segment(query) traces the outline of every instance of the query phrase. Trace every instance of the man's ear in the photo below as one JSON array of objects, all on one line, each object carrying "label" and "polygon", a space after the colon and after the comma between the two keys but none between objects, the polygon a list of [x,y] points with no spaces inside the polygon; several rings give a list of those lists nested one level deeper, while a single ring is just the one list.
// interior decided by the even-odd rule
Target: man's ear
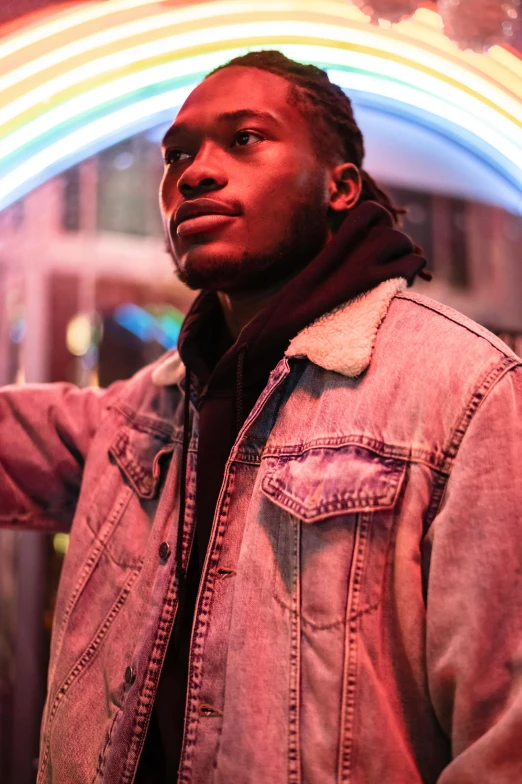
[{"label": "man's ear", "polygon": [[353,163],[344,163],[338,165],[332,170],[329,185],[329,192],[330,196],[329,205],[330,209],[336,212],[345,212],[351,209],[358,203],[362,189],[362,182],[359,170]]}]

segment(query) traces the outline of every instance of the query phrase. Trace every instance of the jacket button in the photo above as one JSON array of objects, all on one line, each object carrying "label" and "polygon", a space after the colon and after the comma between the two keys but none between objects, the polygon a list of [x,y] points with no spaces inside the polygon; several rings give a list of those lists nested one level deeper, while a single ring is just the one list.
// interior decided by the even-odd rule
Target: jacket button
[{"label": "jacket button", "polygon": [[200,716],[208,717],[223,716],[223,711],[220,709],[210,704],[206,703],[200,703],[198,710]]},{"label": "jacket button", "polygon": [[135,681],[136,675],[135,671],[134,670],[131,666],[127,666],[125,670],[124,676],[125,682],[129,685],[130,685]]},{"label": "jacket button", "polygon": [[163,542],[160,544],[159,551],[159,556],[162,561],[166,561],[169,557],[171,552],[171,548],[167,542]]}]

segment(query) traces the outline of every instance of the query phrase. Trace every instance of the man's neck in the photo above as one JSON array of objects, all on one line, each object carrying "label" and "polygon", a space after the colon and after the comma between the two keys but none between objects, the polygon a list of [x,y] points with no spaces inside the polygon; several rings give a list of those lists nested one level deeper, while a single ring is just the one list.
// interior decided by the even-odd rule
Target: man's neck
[{"label": "man's neck", "polygon": [[233,339],[236,340],[243,328],[268,305],[273,298],[277,295],[284,285],[284,282],[267,289],[243,292],[218,292],[218,296],[228,330]]},{"label": "man's neck", "polygon": [[[235,341],[244,327],[260,312],[265,308],[293,276],[288,277],[271,287],[258,290],[239,292],[217,292],[227,327],[231,336]],[[329,221],[324,245],[328,244],[343,222],[345,213],[341,215],[335,215]]]}]

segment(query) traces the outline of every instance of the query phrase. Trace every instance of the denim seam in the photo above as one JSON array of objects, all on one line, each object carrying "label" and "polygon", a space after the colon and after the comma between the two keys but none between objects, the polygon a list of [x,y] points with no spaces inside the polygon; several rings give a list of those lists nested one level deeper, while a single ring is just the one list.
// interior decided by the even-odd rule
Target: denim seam
[{"label": "denim seam", "polygon": [[123,561],[116,558],[110,549],[110,538],[107,545],[104,549],[108,559],[115,565],[121,569],[124,570],[132,569],[143,562],[143,557],[142,555],[137,558],[137,560],[129,562]]},{"label": "denim seam", "polygon": [[453,433],[447,448],[445,451],[449,458],[454,461],[465,434],[476,412],[489,393],[506,373],[515,368],[518,364],[509,358],[507,358],[490,370],[477,388],[471,398],[460,420]]},{"label": "denim seam", "polygon": [[462,442],[474,416],[482,403],[491,391],[507,373],[520,365],[508,357],[490,370],[475,391],[461,417],[459,423],[455,428],[446,451],[447,457],[451,467],[449,472],[444,476],[439,475],[434,481],[429,504],[426,512],[423,536],[425,537],[440,509],[450,474]]},{"label": "denim seam", "polygon": [[[128,744],[127,758],[124,767],[120,784],[129,784],[135,777],[137,764],[145,742],[147,729],[149,725],[153,702],[166,652],[169,641],[175,621],[179,598],[179,579],[175,559],[171,564],[166,592],[163,601],[163,605],[157,628],[156,634],[147,663],[144,677],[135,712],[132,730]],[[187,553],[187,562],[191,554],[187,552],[187,520],[189,520],[189,545],[193,540],[191,536],[194,530],[193,503],[194,493],[190,491],[187,495],[187,502],[183,524],[182,560]],[[193,483],[194,475],[193,471],[188,470],[187,476],[190,488]],[[167,510],[169,519],[172,514],[170,505]],[[156,517],[161,513],[158,507]]]},{"label": "denim seam", "polygon": [[114,620],[124,605],[132,587],[140,573],[141,569],[141,564],[139,568],[134,569],[121,590],[117,599],[93,638],[83,653],[70,671],[59,690],[50,709],[47,713],[46,726],[43,733],[43,737],[48,736],[43,752],[41,765],[38,777],[38,784],[42,781],[49,757],[52,727],[58,709],[63,702],[70,688],[80,675],[91,664],[99,650],[101,644]]},{"label": "denim seam", "polygon": [[[302,624],[311,628],[315,631],[325,631],[342,626],[346,622],[344,618],[335,621],[327,624],[317,624],[306,617],[301,610],[300,616]],[[293,615],[296,611],[291,604],[287,604],[284,600],[279,597],[275,591],[273,591],[273,597],[278,604],[285,610],[286,610]]]},{"label": "denim seam", "polygon": [[443,451],[436,455],[419,448],[403,447],[384,443],[363,435],[350,434],[345,436],[320,438],[313,441],[290,445],[286,444],[279,446],[270,445],[266,447],[261,456],[262,460],[273,458],[286,458],[290,459],[302,456],[315,449],[328,448],[342,448],[350,446],[360,446],[369,450],[382,457],[413,463],[422,463],[436,470],[449,470],[447,456]]},{"label": "denim seam", "polygon": [[173,626],[177,607],[179,591],[179,579],[176,574],[176,564],[173,562],[169,576],[169,582],[161,616],[159,620],[156,636],[147,663],[143,684],[138,699],[126,762],[121,779],[121,784],[130,784],[135,775],[135,767],[145,741],[146,733],[150,719],[150,710],[159,678],[160,670],[168,643],[169,636]]},{"label": "denim seam", "polygon": [[301,655],[300,651],[301,633],[300,623],[301,611],[301,565],[300,561],[301,545],[301,523],[297,520],[292,523],[294,527],[293,546],[293,581],[295,588],[292,594],[293,611],[290,619],[291,639],[290,644],[289,710],[288,737],[288,784],[301,784],[300,737],[300,673]]},{"label": "denim seam", "polygon": [[115,402],[108,407],[117,411],[124,416],[127,421],[132,428],[145,433],[157,433],[171,439],[175,429],[173,425],[164,420],[156,419],[140,414],[133,408],[123,403]]},{"label": "denim seam", "polygon": [[227,521],[230,504],[235,485],[236,466],[232,463],[225,481],[226,485],[222,498],[218,499],[219,511],[218,524],[209,545],[206,568],[202,576],[201,584],[204,588],[195,609],[195,618],[190,655],[187,695],[187,708],[186,721],[178,780],[179,784],[189,784],[193,763],[193,753],[196,743],[196,737],[200,719],[197,708],[197,702],[203,679],[203,654],[215,591],[216,574],[215,569],[218,563],[227,526]]},{"label": "denim seam", "polygon": [[128,431],[126,430],[119,433],[117,437],[111,445],[109,451],[121,470],[129,479],[138,495],[145,498],[152,498],[155,494],[157,483],[151,473],[147,472],[141,464],[137,454],[133,448],[130,442]]},{"label": "denim seam", "polygon": [[482,330],[486,329],[479,326],[478,330],[473,328],[471,324],[469,325],[461,322],[457,317],[457,313],[454,315],[444,310],[445,305],[440,309],[432,305],[428,302],[420,301],[414,294],[405,292],[400,292],[396,298],[405,300],[424,308],[445,318],[461,327],[477,337],[483,338],[497,351],[510,361],[516,364],[522,364],[522,362],[517,362],[490,339],[487,334],[483,334]]},{"label": "denim seam", "polygon": [[347,614],[345,656],[343,672],[343,687],[340,728],[339,763],[338,781],[347,784],[351,778],[353,754],[353,732],[355,717],[358,657],[358,640],[359,602],[362,592],[362,582],[366,557],[370,520],[370,514],[360,514],[358,518],[347,606]]},{"label": "denim seam", "polygon": [[233,463],[240,463],[250,465],[261,465],[261,454],[254,454],[242,453],[240,450],[234,457]]},{"label": "denim seam", "polygon": [[98,762],[95,776],[91,783],[94,784],[99,777],[103,775],[105,767],[106,757],[112,743],[113,732],[117,719],[123,714],[123,708],[119,707],[116,711],[105,738],[104,744],[98,758]]},{"label": "denim seam", "polygon": [[[335,501],[318,505],[312,514],[306,514],[302,501],[289,493],[284,493],[278,488],[279,492],[269,493],[265,486],[263,489],[267,495],[285,509],[291,511],[306,524],[310,524],[321,521],[326,516],[330,517],[344,512],[351,513],[389,509],[393,508],[397,489],[399,484],[397,480],[394,485],[389,483],[395,496],[389,501],[383,497],[371,499],[352,499],[349,495],[339,496],[334,496]],[[266,485],[270,488],[270,478],[267,477]]]},{"label": "denim seam", "polygon": [[356,620],[363,616],[363,615],[370,614],[379,608],[382,601],[378,600],[366,605],[355,612],[353,614],[350,618],[350,620]]},{"label": "denim seam", "polygon": [[196,526],[196,498],[195,485],[193,488],[189,483],[189,490],[186,495],[185,504],[186,525],[184,527],[182,537],[182,546],[181,553],[182,567],[186,570],[188,569],[191,547],[194,539]]},{"label": "denim seam", "polygon": [[[54,661],[58,661],[59,653],[63,640],[67,624],[81,594],[102,554],[118,520],[126,507],[131,494],[130,488],[125,488],[120,494],[110,514],[98,533],[96,533],[88,526],[95,538],[92,543],[87,558],[82,567],[61,620],[55,650]],[[48,680],[53,681],[55,669],[54,668]]]},{"label": "denim seam", "polygon": [[110,542],[113,534],[128,504],[133,496],[133,489],[125,486],[118,496],[113,508],[107,519],[102,524],[98,532],[93,529],[88,520],[88,515],[86,516],[85,521],[88,527],[102,546],[100,553],[105,549],[108,556],[112,562],[121,568],[133,568],[142,560],[141,557],[130,563],[125,563],[120,561],[114,557],[109,549]]}]

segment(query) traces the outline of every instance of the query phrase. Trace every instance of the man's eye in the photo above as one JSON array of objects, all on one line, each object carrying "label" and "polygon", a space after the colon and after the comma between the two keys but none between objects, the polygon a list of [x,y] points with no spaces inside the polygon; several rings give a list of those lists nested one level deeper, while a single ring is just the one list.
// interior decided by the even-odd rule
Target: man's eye
[{"label": "man's eye", "polygon": [[261,135],[250,131],[239,131],[234,137],[234,142],[233,146],[248,146],[262,139]]},{"label": "man's eye", "polygon": [[165,151],[164,160],[166,165],[177,163],[190,157],[188,153],[186,153],[179,149],[171,149]]}]

